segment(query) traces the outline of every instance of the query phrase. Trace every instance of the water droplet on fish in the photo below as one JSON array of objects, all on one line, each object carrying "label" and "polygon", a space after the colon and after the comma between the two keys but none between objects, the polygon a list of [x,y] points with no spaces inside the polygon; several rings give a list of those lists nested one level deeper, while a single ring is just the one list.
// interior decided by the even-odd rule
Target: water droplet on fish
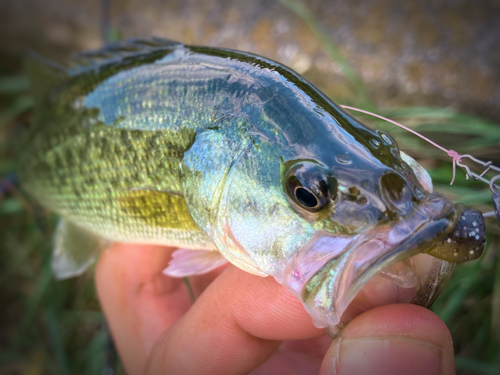
[{"label": "water droplet on fish", "polygon": [[392,141],[389,136],[384,133],[382,133],[381,136],[384,141],[389,145],[392,145]]},{"label": "water droplet on fish", "polygon": [[347,155],[337,155],[336,158],[336,160],[338,163],[348,165],[352,163],[352,159]]}]

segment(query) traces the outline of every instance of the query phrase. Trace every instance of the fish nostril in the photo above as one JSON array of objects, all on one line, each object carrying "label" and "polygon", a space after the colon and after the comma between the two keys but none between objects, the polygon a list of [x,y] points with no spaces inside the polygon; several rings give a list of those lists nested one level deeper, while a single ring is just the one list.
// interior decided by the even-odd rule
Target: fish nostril
[{"label": "fish nostril", "polygon": [[401,177],[394,173],[385,173],[380,179],[380,189],[382,197],[389,209],[401,212],[407,212],[411,208],[412,200],[412,193],[408,185]]},{"label": "fish nostril", "polygon": [[357,197],[360,193],[359,189],[357,187],[353,186],[352,186],[348,188],[348,193],[352,196]]},{"label": "fish nostril", "polygon": [[367,198],[364,196],[360,196],[357,201],[359,204],[364,205],[368,202]]}]

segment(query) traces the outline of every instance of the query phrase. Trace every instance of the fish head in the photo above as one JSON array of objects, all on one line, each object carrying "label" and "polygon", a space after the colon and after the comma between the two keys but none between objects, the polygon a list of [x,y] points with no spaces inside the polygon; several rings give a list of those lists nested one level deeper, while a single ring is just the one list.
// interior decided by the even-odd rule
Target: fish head
[{"label": "fish head", "polygon": [[479,211],[467,209],[461,204],[455,204],[443,195],[426,191],[410,169],[403,175],[393,170],[382,173],[371,183],[365,178],[372,173],[368,171],[353,174],[337,173],[335,178],[321,167],[300,162],[292,166],[284,183],[291,207],[312,222],[316,230],[314,235],[296,255],[286,272],[287,278],[285,282],[301,299],[318,326],[340,327],[362,312],[383,304],[396,303],[416,303],[428,307],[435,299],[453,271],[454,263],[475,259],[481,254],[485,241],[483,217]]},{"label": "fish head", "polygon": [[212,201],[211,236],[219,249],[228,260],[242,269],[261,275],[270,275],[299,298],[317,326],[339,328],[362,312],[379,305],[401,302],[430,306],[450,276],[455,263],[473,259],[480,255],[484,245],[484,220],[479,212],[454,203],[443,195],[433,192],[430,179],[424,169],[399,151],[395,142],[388,134],[373,131],[359,139],[348,138],[349,133],[332,126],[321,136],[315,135],[311,142],[274,139],[268,134],[252,133],[252,139],[235,154]]},{"label": "fish head", "polygon": [[455,263],[473,260],[481,255],[485,242],[485,224],[480,211],[465,208],[464,204],[455,204],[445,196],[432,191],[432,183],[428,174],[417,162],[399,150],[394,140],[386,133],[376,132],[369,145],[356,154],[352,151],[332,156],[323,154],[321,158],[288,160],[284,169],[282,182],[290,207],[314,226],[315,233],[294,257],[286,269],[283,284],[299,296],[318,327],[329,326],[332,331],[336,331],[359,314],[376,306],[393,303],[414,303],[429,307],[439,294],[451,275]]}]

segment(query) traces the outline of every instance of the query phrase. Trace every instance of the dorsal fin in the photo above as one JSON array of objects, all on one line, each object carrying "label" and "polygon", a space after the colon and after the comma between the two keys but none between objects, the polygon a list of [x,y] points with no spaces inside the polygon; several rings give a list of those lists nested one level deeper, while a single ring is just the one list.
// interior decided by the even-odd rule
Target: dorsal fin
[{"label": "dorsal fin", "polygon": [[144,39],[133,38],[123,41],[111,43],[106,45],[101,49],[83,52],[75,54],[69,64],[68,75],[73,76],[92,71],[99,71],[111,65],[123,65],[135,61],[139,62],[142,61],[141,56],[149,57],[157,52],[162,54],[182,45],[182,43],[177,42],[166,39],[153,37]]},{"label": "dorsal fin", "polygon": [[24,62],[24,69],[30,81],[31,90],[36,102],[40,103],[42,98],[44,97],[48,90],[57,84],[65,80],[68,76],[65,68],[53,61],[45,58],[34,52],[28,52]]},{"label": "dorsal fin", "polygon": [[145,39],[139,39],[135,38],[124,41],[107,44],[101,49],[74,54],[73,57],[66,66],[62,66],[33,52],[28,53],[25,63],[25,70],[30,80],[32,92],[35,98],[37,103],[42,103],[42,100],[50,89],[56,85],[72,77],[88,73],[99,73],[107,70],[110,75],[114,70],[109,68],[114,66],[118,69],[155,60],[162,57],[169,52],[182,45],[182,43],[177,42],[166,39],[152,37]]}]

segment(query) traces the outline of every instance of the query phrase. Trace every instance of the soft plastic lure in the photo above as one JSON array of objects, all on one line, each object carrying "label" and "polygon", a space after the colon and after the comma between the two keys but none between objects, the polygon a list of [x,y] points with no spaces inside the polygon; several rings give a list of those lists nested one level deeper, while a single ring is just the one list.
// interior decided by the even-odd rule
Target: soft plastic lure
[{"label": "soft plastic lure", "polygon": [[361,312],[378,305],[397,302],[412,302],[429,307],[448,279],[455,263],[478,258],[484,246],[484,219],[479,211],[467,209],[432,191],[431,179],[421,166],[399,150],[392,136],[365,126],[342,109],[301,76],[279,63],[245,52],[187,45],[156,39],[132,41],[81,55],[74,68],[64,69],[33,61],[28,65],[38,103],[20,161],[21,183],[36,199],[63,217],[57,232],[53,266],[59,278],[79,274],[93,261],[97,250],[110,241],[163,244],[179,247],[165,273],[179,277],[208,271],[228,261],[248,272],[262,276],[270,275],[301,300],[317,325],[335,330]]}]

